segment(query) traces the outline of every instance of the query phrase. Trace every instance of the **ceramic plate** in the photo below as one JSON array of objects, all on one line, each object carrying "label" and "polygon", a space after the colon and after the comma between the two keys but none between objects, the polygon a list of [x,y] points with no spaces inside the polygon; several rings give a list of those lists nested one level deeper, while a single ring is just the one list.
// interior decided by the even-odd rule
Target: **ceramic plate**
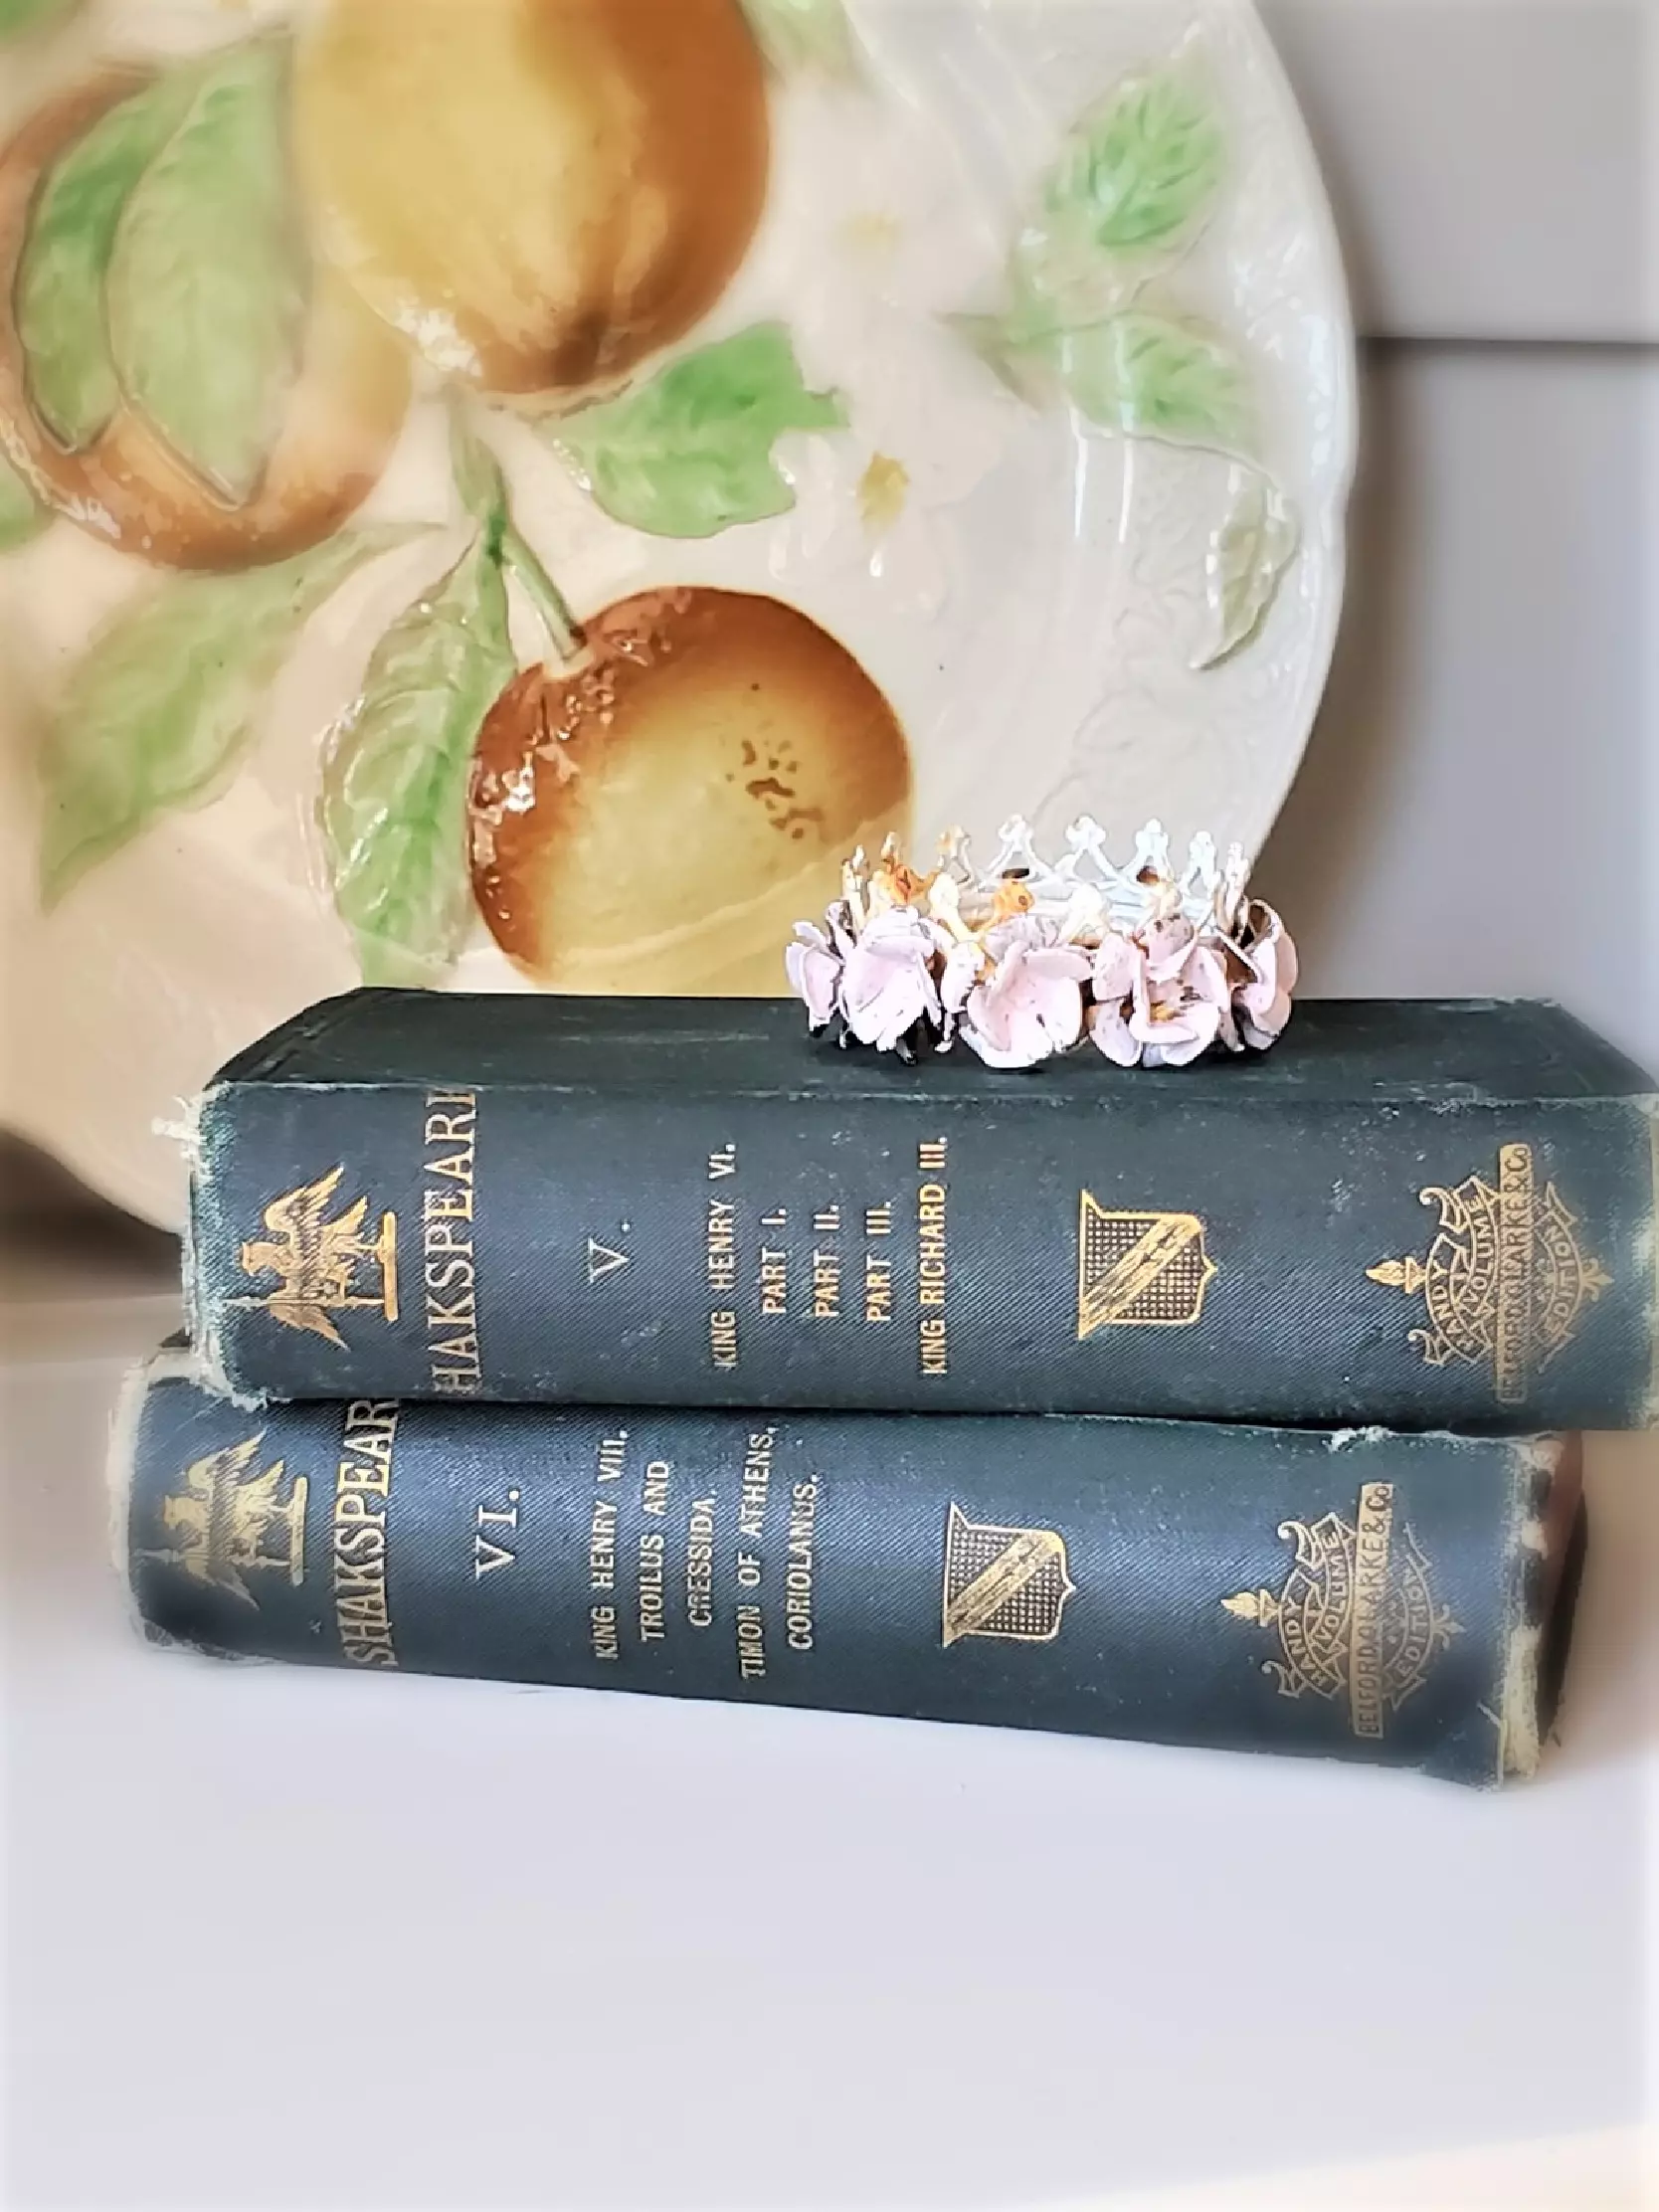
[{"label": "ceramic plate", "polygon": [[1333,224],[1298,113],[1248,0],[320,0],[314,8],[182,0],[0,0],[7,151],[0,163],[0,614],[10,1026],[0,1113],[135,1211],[171,1223],[182,1200],[177,1151],[153,1132],[225,1055],[308,1001],[369,980],[478,989],[772,992],[791,921],[822,908],[854,842],[962,824],[986,850],[1016,811],[1049,839],[1087,811],[1127,849],[1145,819],[1257,847],[1296,769],[1329,671],[1355,437],[1353,340]]}]

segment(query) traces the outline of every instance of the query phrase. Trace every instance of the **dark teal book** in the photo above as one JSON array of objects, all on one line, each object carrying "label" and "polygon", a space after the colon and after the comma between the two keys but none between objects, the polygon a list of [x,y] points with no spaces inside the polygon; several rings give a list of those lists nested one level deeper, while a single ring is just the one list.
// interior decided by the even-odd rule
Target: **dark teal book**
[{"label": "dark teal book", "polygon": [[1488,1786],[1533,1769],[1557,1705],[1582,1539],[1576,1447],[1569,1441],[1305,1431],[1073,1416],[1019,1418],[470,1406],[366,1399],[246,1409],[200,1385],[182,1354],[135,1380],[112,1455],[123,1552],[141,1615],[160,1638],[220,1654],[868,1713],[1382,1762]]},{"label": "dark teal book", "polygon": [[532,1401],[962,1411],[1079,1411],[1417,1427],[1576,1428],[1645,1425],[1653,1409],[1656,1267],[1653,1098],[1641,1073],[1556,1009],[1522,1004],[1310,1004],[1271,1053],[1169,1071],[1119,1070],[1087,1051],[1029,1073],[997,1072],[964,1051],[913,1066],[811,1039],[796,1004],[361,993],[310,1010],[229,1064],[199,1102],[188,1272],[194,1337],[218,1381],[243,1397],[437,1396]]}]

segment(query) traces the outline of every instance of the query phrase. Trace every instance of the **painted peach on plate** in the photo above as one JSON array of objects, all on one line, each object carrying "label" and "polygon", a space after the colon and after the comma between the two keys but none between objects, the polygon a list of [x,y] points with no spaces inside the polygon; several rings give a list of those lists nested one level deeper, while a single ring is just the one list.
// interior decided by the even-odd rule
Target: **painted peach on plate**
[{"label": "painted peach on plate", "polygon": [[126,552],[181,568],[239,567],[285,557],[320,541],[357,507],[378,479],[402,426],[411,394],[407,352],[336,275],[317,273],[305,305],[296,372],[259,480],[241,502],[226,498],[176,452],[153,420],[124,398],[95,438],[76,452],[59,441],[36,408],[16,314],[19,270],[43,184],[61,157],[115,108],[156,81],[149,72],[118,66],[102,71],[35,111],[0,156],[0,449],[42,502]]},{"label": "painted peach on plate", "polygon": [[470,803],[473,890],[499,947],[535,981],[560,991],[776,994],[793,922],[834,897],[845,853],[906,826],[912,779],[904,734],[882,691],[841,644],[807,616],[769,597],[702,588],[648,592],[619,603],[587,626],[588,653],[572,672],[527,669],[508,686],[483,724],[475,753]]},{"label": "painted peach on plate", "polygon": [[763,64],[737,0],[331,0],[319,24],[301,41],[295,79],[295,150],[320,249],[375,308],[443,369],[502,395],[576,388],[622,376],[650,352],[682,336],[718,299],[744,257],[766,200],[769,132]]}]

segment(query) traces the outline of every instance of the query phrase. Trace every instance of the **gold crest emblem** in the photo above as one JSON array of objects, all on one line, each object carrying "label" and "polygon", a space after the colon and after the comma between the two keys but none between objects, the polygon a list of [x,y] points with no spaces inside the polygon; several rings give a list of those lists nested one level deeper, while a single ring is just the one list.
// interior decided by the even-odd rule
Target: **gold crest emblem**
[{"label": "gold crest emblem", "polygon": [[1033,1642],[1050,1642],[1059,1633],[1065,1600],[1076,1590],[1069,1577],[1065,1539],[1051,1530],[1009,1528],[971,1522],[953,1500],[946,1521],[941,1642],[946,1647],[971,1635]]},{"label": "gold crest emblem", "polygon": [[1277,1631],[1283,1658],[1263,1662],[1263,1672],[1277,1679],[1281,1696],[1346,1699],[1355,1736],[1381,1740],[1387,1712],[1398,1710],[1423,1684],[1436,1656],[1460,1629],[1450,1612],[1433,1598],[1429,1566],[1408,1526],[1395,1535],[1393,1485],[1378,1482],[1363,1485],[1353,1524],[1333,1512],[1311,1525],[1295,1520],[1280,1525],[1278,1535],[1295,1547],[1295,1561],[1281,1589],[1239,1592],[1220,1601],[1231,1616]]},{"label": "gold crest emblem", "polygon": [[[325,1217],[344,1171],[338,1167],[317,1181],[276,1198],[265,1208],[264,1221],[272,1236],[241,1245],[241,1269],[252,1278],[275,1274],[280,1286],[263,1295],[235,1300],[237,1306],[265,1308],[283,1326],[312,1333],[343,1349],[344,1340],[329,1315],[342,1310],[372,1310],[395,1322],[398,1317],[396,1214],[385,1211],[372,1241],[363,1235],[369,1201],[360,1198],[334,1221]],[[380,1288],[372,1293],[359,1288],[359,1268],[376,1269]]]},{"label": "gold crest emblem", "polygon": [[1532,1148],[1512,1143],[1501,1148],[1496,1186],[1476,1174],[1454,1189],[1430,1187],[1420,1192],[1420,1202],[1438,1206],[1441,1228],[1425,1258],[1390,1259],[1367,1271],[1370,1280],[1425,1301],[1430,1326],[1411,1330],[1409,1339],[1430,1366],[1443,1367],[1454,1361],[1492,1366],[1497,1398],[1507,1405],[1526,1401],[1533,1376],[1569,1342],[1582,1308],[1609,1287],[1611,1280],[1579,1246],[1576,1220],[1551,1183],[1539,1192]]},{"label": "gold crest emblem", "polygon": [[297,1586],[304,1573],[304,1519],[309,1485],[304,1477],[293,1477],[286,1499],[280,1495],[285,1465],[280,1459],[262,1473],[255,1471],[265,1436],[261,1433],[243,1443],[200,1458],[185,1471],[182,1491],[162,1501],[161,1524],[177,1538],[172,1548],[147,1553],[145,1557],[178,1566],[195,1578],[252,1604],[257,1601],[243,1576],[257,1570],[276,1570]]},{"label": "gold crest emblem", "polygon": [[1196,1215],[1183,1212],[1107,1211],[1085,1191],[1080,1196],[1078,1234],[1077,1337],[1081,1341],[1110,1326],[1187,1327],[1199,1321],[1207,1285],[1218,1270],[1205,1251],[1203,1222]]}]

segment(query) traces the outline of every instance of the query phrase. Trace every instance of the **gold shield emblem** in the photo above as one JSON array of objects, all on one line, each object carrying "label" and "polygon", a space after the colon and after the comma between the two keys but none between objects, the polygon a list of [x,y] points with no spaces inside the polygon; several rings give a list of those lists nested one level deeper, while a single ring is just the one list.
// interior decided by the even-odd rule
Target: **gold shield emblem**
[{"label": "gold shield emblem", "polygon": [[1077,1333],[1079,1341],[1111,1327],[1188,1327],[1199,1321],[1207,1286],[1217,1271],[1205,1250],[1203,1221],[1192,1212],[1106,1211],[1086,1190],[1079,1196]]},{"label": "gold shield emblem", "polygon": [[263,1214],[269,1237],[243,1243],[240,1256],[243,1272],[252,1277],[277,1275],[278,1287],[265,1294],[234,1300],[238,1306],[264,1308],[284,1326],[312,1333],[343,1349],[345,1341],[329,1315],[344,1310],[378,1311],[390,1322],[398,1319],[396,1216],[385,1211],[372,1240],[364,1235],[369,1200],[360,1198],[333,1221],[326,1214],[344,1174],[342,1166],[316,1181],[272,1200]]},{"label": "gold shield emblem", "polygon": [[262,1570],[280,1572],[292,1586],[301,1583],[304,1571],[304,1524],[308,1487],[305,1477],[293,1477],[286,1498],[281,1496],[285,1464],[279,1460],[263,1472],[255,1472],[264,1439],[263,1432],[238,1445],[202,1457],[185,1471],[180,1492],[163,1499],[161,1522],[177,1541],[165,1550],[148,1552],[145,1557],[181,1567],[190,1576],[252,1604],[257,1601],[244,1576]]},{"label": "gold shield emblem", "polygon": [[1476,1174],[1454,1189],[1428,1187],[1419,1194],[1421,1203],[1438,1206],[1441,1228],[1425,1258],[1390,1259],[1367,1271],[1370,1280],[1424,1300],[1429,1326],[1410,1330],[1409,1340],[1430,1366],[1443,1367],[1455,1361],[1491,1367],[1500,1403],[1524,1403],[1534,1375],[1570,1341],[1582,1309],[1610,1286],[1610,1278],[1579,1247],[1576,1220],[1551,1183],[1539,1191],[1532,1147],[1522,1143],[1501,1147],[1496,1185]]},{"label": "gold shield emblem", "polygon": [[1264,1661],[1262,1671],[1277,1680],[1281,1696],[1347,1700],[1353,1733],[1363,1739],[1382,1739],[1387,1713],[1396,1711],[1424,1684],[1436,1655],[1460,1630],[1454,1618],[1433,1596],[1428,1564],[1408,1527],[1395,1531],[1393,1485],[1379,1482],[1363,1485],[1353,1523],[1332,1512],[1314,1523],[1285,1522],[1277,1534],[1294,1545],[1295,1560],[1281,1590],[1242,1591],[1220,1600],[1231,1616],[1277,1632],[1282,1657]]},{"label": "gold shield emblem", "polygon": [[946,1527],[942,1610],[942,1642],[945,1647],[972,1636],[1033,1642],[1050,1642],[1059,1632],[1065,1601],[1073,1592],[1064,1538],[1052,1530],[1004,1527],[971,1522],[953,1500],[949,1508]]}]

